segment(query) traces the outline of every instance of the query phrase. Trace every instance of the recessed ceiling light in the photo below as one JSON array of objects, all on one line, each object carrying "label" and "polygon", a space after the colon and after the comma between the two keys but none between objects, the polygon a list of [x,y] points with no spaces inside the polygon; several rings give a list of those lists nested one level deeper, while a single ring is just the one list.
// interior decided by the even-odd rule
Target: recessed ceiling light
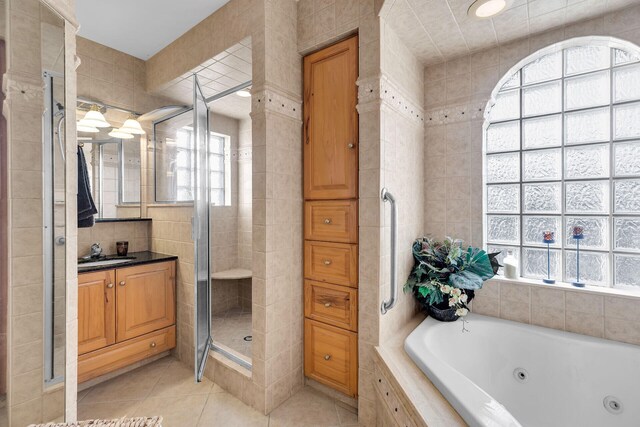
[{"label": "recessed ceiling light", "polygon": [[505,10],[507,4],[507,0],[475,0],[471,5],[468,10],[467,14],[472,17],[484,19],[493,17]]},{"label": "recessed ceiling light", "polygon": [[236,92],[237,95],[241,97],[251,97],[251,93],[247,90],[240,90]]}]

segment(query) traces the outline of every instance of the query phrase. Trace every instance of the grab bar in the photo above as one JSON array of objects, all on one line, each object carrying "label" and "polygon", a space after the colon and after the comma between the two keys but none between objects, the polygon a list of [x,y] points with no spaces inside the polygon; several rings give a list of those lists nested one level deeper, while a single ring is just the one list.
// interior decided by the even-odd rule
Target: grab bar
[{"label": "grab bar", "polygon": [[394,307],[397,301],[398,294],[396,277],[397,263],[397,207],[395,197],[385,188],[383,188],[381,194],[381,199],[385,202],[389,202],[391,206],[391,241],[390,286],[390,299],[383,301],[381,305],[381,314],[385,314]]}]

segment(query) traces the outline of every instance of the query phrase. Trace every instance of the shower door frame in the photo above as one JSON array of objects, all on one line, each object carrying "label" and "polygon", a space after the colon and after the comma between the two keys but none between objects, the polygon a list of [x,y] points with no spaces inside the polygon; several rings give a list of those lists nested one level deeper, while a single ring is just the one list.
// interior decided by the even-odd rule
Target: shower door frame
[{"label": "shower door frame", "polygon": [[[45,101],[42,119],[43,153],[43,260],[44,298],[44,382],[47,387],[64,381],[64,373],[56,376],[54,368],[55,360],[54,326],[55,322],[55,244],[66,245],[65,236],[55,237],[55,183],[55,166],[54,153],[56,149],[53,124],[54,115],[53,82],[54,78],[64,78],[63,74],[50,71],[43,71]],[[65,217],[65,230],[67,225]],[[65,194],[65,205],[67,203]],[[60,149],[65,149],[61,145]],[[66,162],[64,168],[66,172]],[[51,181],[47,182],[49,177]]]}]

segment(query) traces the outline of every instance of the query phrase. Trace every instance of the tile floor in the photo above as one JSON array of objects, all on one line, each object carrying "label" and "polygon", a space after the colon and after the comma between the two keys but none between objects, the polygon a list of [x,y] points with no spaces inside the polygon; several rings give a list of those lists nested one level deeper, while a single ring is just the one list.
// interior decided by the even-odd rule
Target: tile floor
[{"label": "tile floor", "polygon": [[358,426],[357,417],[353,410],[340,406],[332,399],[309,387],[305,388],[266,416],[252,409],[207,379],[197,385],[193,380],[193,371],[172,357],[167,357],[78,393],[78,420],[100,418],[112,419],[127,416],[164,416],[163,427],[217,426],[232,427],[297,427],[308,426],[323,427]]},{"label": "tile floor", "polygon": [[212,336],[214,341],[220,343],[249,358],[252,358],[251,341],[245,341],[244,338],[252,334],[252,317],[250,308],[235,307],[218,314],[213,314],[212,319]]}]

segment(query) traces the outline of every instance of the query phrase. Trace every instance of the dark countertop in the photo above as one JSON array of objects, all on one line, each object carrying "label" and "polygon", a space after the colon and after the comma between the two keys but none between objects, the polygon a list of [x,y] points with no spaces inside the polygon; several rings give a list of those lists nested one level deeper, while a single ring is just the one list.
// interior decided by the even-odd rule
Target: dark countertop
[{"label": "dark countertop", "polygon": [[[87,267],[83,267],[81,263],[78,264],[78,274],[82,273],[113,269],[133,266],[167,261],[176,260],[179,258],[173,255],[169,255],[147,251],[143,252],[133,252],[128,254],[127,257],[121,257],[124,258],[135,257],[135,259],[131,259],[126,262],[116,264],[96,266]],[[107,255],[106,259],[119,259],[119,257],[115,255]]]}]

